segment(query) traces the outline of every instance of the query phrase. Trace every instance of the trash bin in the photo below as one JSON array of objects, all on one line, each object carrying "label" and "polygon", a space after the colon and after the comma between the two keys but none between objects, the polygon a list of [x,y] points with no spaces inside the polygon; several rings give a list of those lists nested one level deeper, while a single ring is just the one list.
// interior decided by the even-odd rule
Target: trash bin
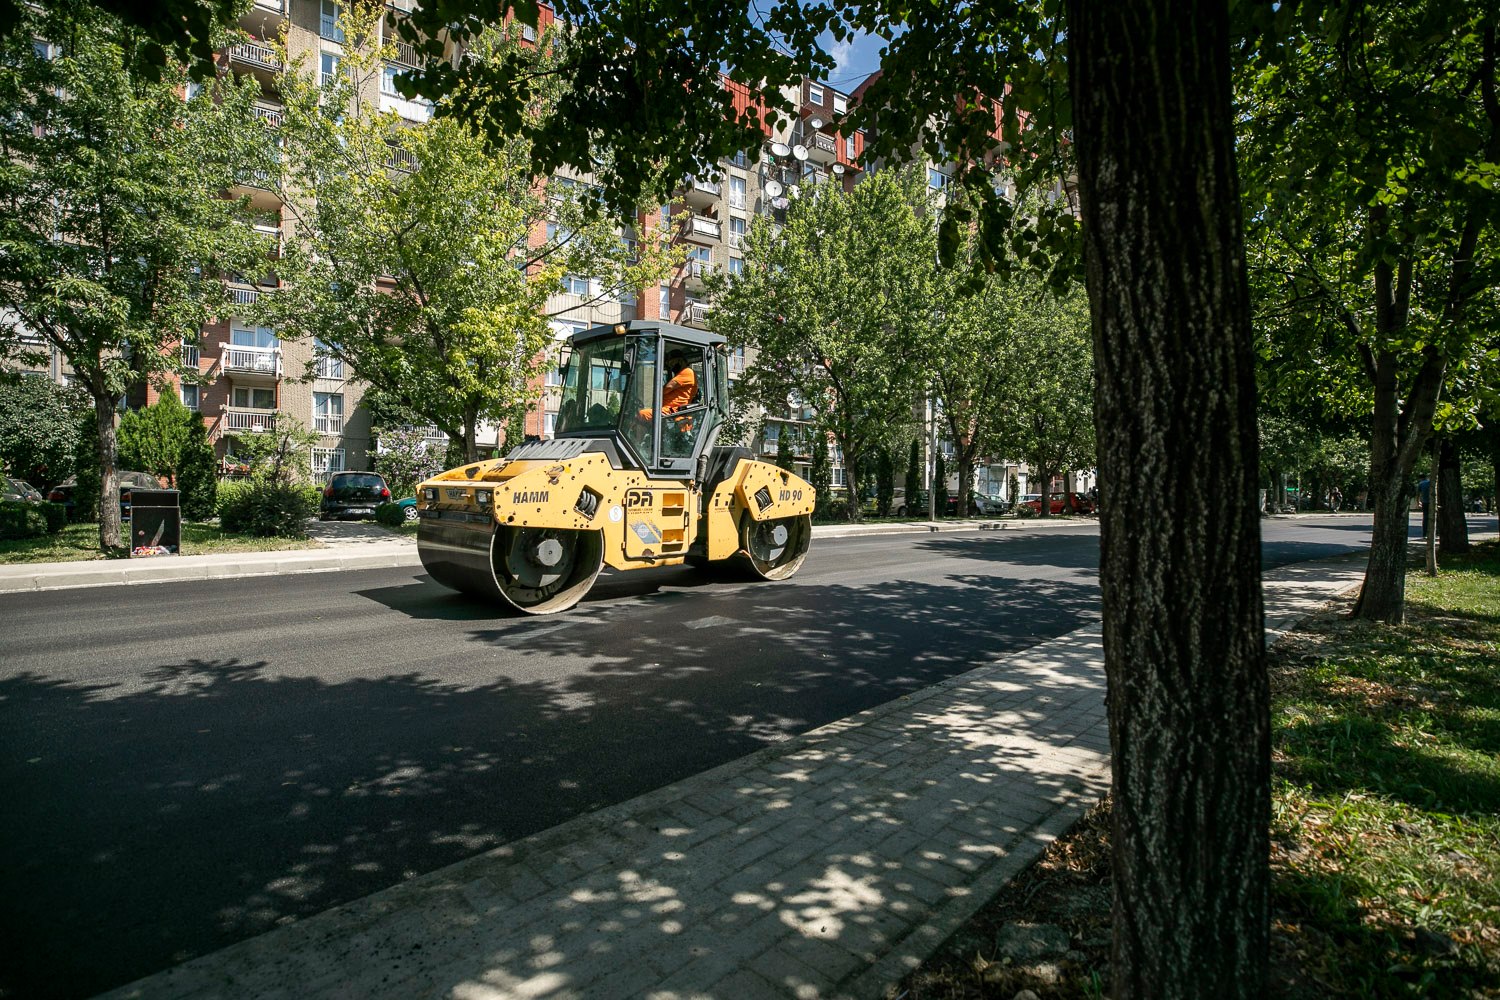
[{"label": "trash bin", "polygon": [[181,516],[178,490],[133,488],[122,494],[122,500],[130,504],[131,557],[139,557],[179,554],[181,541]]}]

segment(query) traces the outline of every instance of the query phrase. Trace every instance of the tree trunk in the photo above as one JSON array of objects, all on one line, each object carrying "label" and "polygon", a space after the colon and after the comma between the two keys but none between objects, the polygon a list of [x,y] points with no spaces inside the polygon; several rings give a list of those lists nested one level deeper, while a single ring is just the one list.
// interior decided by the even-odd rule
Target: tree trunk
[{"label": "tree trunk", "polygon": [[1260,582],[1260,543],[1256,501],[1258,435],[1249,302],[1230,110],[1229,43],[1226,5],[1147,0],[1124,4],[1068,0],[1067,22],[1086,263],[1094,342],[1099,476],[1111,489],[1102,519],[1101,576],[1113,776],[1114,944],[1112,998],[1260,998],[1266,993],[1269,929],[1270,726]]},{"label": "tree trunk", "polygon": [[106,395],[96,395],[94,399],[101,478],[99,512],[99,536],[101,552],[121,553],[129,539],[122,540],[122,522],[121,518],[114,401]]},{"label": "tree trunk", "polygon": [[1461,464],[1459,452],[1450,437],[1444,436],[1439,439],[1438,474],[1437,479],[1439,500],[1436,505],[1437,527],[1441,555],[1447,555],[1467,552],[1470,548],[1467,532],[1467,524],[1464,509],[1461,476]]},{"label": "tree trunk", "polygon": [[844,454],[847,493],[849,500],[846,511],[846,521],[855,522],[861,520],[862,504],[860,493],[862,480],[859,453],[853,450],[849,443],[841,441],[840,446]]},{"label": "tree trunk", "polygon": [[1051,516],[1050,507],[1050,486],[1052,475],[1052,469],[1038,466],[1039,495],[1038,506],[1039,516],[1045,518]]},{"label": "tree trunk", "polygon": [[962,518],[970,517],[974,464],[974,458],[971,451],[965,449],[958,452],[959,466],[959,488],[958,516]]},{"label": "tree trunk", "polygon": [[1411,499],[1411,487],[1404,479],[1393,482],[1382,481],[1369,495],[1374,512],[1371,547],[1366,574],[1359,598],[1353,612],[1353,617],[1391,623],[1404,622],[1404,598],[1409,528],[1409,510]]},{"label": "tree trunk", "polygon": [[471,414],[466,414],[463,423],[463,438],[464,460],[467,465],[478,461],[477,446],[477,415]]}]

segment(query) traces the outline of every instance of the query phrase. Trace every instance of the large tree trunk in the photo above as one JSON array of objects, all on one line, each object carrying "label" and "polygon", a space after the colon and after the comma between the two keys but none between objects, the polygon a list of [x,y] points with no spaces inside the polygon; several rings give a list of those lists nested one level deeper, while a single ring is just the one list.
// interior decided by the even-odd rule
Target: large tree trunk
[{"label": "large tree trunk", "polygon": [[1261,597],[1259,520],[1256,515],[1257,423],[1249,302],[1230,109],[1229,40],[1225,5],[1146,0],[1126,4],[1068,0],[1067,21],[1089,294],[1094,336],[1099,474],[1105,493],[1101,549],[1105,653],[1112,752],[1114,911],[1112,998],[1260,998],[1266,993],[1269,934],[1269,703]]},{"label": "large tree trunk", "polygon": [[122,522],[121,518],[114,401],[106,395],[96,395],[94,399],[97,437],[101,477],[99,511],[99,541],[101,550],[107,553],[117,553],[125,550],[126,539],[122,541]]},{"label": "large tree trunk", "polygon": [[1039,517],[1051,517],[1050,506],[1050,486],[1054,470],[1038,465],[1039,485],[1035,489],[1039,494]]},{"label": "large tree trunk", "polygon": [[1409,510],[1412,496],[1410,483],[1405,479],[1391,480],[1388,476],[1377,480],[1371,476],[1376,485],[1370,496],[1374,514],[1370,552],[1365,579],[1353,615],[1360,618],[1397,624],[1404,620],[1404,602],[1409,533]]},{"label": "large tree trunk", "polygon": [[1438,486],[1436,510],[1440,552],[1444,555],[1468,552],[1470,548],[1467,532],[1467,524],[1464,511],[1459,452],[1450,437],[1444,436],[1439,439],[1438,473],[1437,482]]}]

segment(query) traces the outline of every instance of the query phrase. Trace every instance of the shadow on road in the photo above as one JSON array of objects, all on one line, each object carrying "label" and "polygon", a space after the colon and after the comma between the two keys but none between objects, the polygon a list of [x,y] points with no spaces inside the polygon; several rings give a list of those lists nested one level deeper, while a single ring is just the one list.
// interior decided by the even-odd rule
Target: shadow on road
[{"label": "shadow on road", "polygon": [[[333,680],[301,675],[305,664],[212,658],[164,663],[116,683],[64,682],[36,672],[0,679],[0,778],[8,798],[0,836],[0,930],[10,957],[0,970],[0,995],[83,997],[671,782],[1098,619],[1096,587],[1084,582],[1014,580],[975,572],[937,584],[693,588],[684,570],[614,603],[591,602],[561,619],[495,619],[495,612],[424,584],[366,593],[403,614],[467,623],[464,657],[483,663],[494,646],[525,650],[528,659],[499,661],[489,683],[445,683],[441,659],[409,666],[381,664],[381,650],[368,651],[378,673]],[[592,665],[570,673],[528,667],[581,658]],[[1047,739],[1046,718],[1030,720]]]}]

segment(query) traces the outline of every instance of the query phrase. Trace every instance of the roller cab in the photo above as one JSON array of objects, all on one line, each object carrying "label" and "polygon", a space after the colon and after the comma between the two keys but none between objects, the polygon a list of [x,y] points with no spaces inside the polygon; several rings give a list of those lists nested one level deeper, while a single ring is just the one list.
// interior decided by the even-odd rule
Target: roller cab
[{"label": "roller cab", "polygon": [[814,490],[802,478],[754,459],[746,449],[716,445],[727,410],[727,358],[724,338],[708,332],[651,321],[634,321],[579,332],[563,368],[563,396],[553,440],[525,443],[503,458],[461,466],[427,480],[418,488],[418,547],[426,571],[441,584],[534,614],[567,610],[586,594],[605,564],[618,570],[734,560],[763,580],[786,580],[801,565],[810,544]]}]

